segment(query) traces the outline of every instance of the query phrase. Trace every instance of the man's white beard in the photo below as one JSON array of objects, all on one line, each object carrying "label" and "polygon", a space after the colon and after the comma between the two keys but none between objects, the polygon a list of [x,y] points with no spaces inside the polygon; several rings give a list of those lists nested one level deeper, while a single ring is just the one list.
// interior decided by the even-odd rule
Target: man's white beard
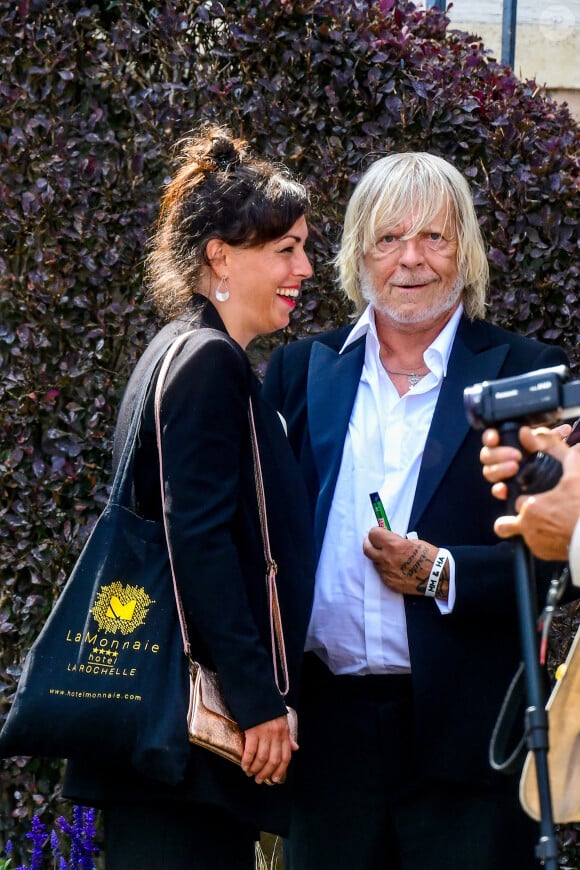
[{"label": "man's white beard", "polygon": [[388,317],[394,322],[402,324],[419,324],[436,319],[454,309],[461,297],[465,286],[463,278],[458,276],[447,297],[437,301],[432,307],[421,310],[404,312],[394,307],[387,301],[379,300],[371,279],[365,267],[361,265],[359,273],[360,290],[363,297],[377,312]]}]

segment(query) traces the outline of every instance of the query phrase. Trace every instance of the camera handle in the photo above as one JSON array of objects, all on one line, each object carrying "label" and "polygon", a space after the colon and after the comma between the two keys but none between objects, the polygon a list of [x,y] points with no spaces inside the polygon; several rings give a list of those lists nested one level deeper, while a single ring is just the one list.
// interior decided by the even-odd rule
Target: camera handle
[{"label": "camera handle", "polygon": [[[540,838],[536,848],[536,857],[547,870],[558,870],[558,849],[555,835],[548,769],[548,719],[545,707],[546,700],[542,685],[539,661],[539,649],[537,633],[537,603],[535,591],[535,574],[533,561],[529,550],[523,539],[519,536],[514,538],[514,568],[521,643],[528,705],[526,711],[526,740],[528,749],[534,753],[540,809]],[[520,423],[505,422],[499,428],[501,443],[521,449],[518,436]],[[508,509],[515,513],[514,501],[517,494],[515,484],[508,482]]]}]

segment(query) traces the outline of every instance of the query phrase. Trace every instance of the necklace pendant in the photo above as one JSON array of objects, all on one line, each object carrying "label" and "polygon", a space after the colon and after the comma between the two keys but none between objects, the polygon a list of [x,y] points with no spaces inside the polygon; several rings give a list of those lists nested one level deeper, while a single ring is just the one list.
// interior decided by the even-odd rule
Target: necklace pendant
[{"label": "necklace pendant", "polygon": [[411,373],[409,374],[408,375],[408,381],[409,387],[413,387],[414,386],[421,380],[421,376],[415,373]]}]

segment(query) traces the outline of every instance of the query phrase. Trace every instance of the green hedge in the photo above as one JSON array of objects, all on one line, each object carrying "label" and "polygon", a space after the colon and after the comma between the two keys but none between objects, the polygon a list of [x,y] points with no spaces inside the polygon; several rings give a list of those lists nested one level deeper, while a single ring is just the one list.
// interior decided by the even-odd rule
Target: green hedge
[{"label": "green hedge", "polygon": [[[430,150],[453,161],[471,180],[492,266],[490,318],[519,332],[564,345],[576,367],[580,361],[576,245],[579,131],[566,106],[551,101],[534,81],[521,81],[492,58],[476,36],[450,31],[444,14],[386,2],[243,0],[234,3],[175,1],[71,3],[53,0],[0,0],[1,77],[0,82],[0,186],[3,208],[0,236],[1,497],[0,508],[0,712],[8,710],[23,657],[50,609],[108,493],[111,435],[119,398],[131,367],[157,325],[142,289],[142,267],[162,185],[169,172],[172,143],[202,118],[217,120],[249,138],[260,152],[283,160],[308,183],[314,194],[311,252],[316,273],[286,334],[258,342],[253,349],[255,366],[262,372],[274,344],[343,323],[349,313],[335,286],[330,262],[338,241],[346,201],[370,157],[393,150]],[[59,764],[23,759],[0,763],[0,837],[22,837],[24,820],[38,810],[49,820],[58,803]],[[556,625],[556,656],[560,655],[579,617],[571,610]]]}]

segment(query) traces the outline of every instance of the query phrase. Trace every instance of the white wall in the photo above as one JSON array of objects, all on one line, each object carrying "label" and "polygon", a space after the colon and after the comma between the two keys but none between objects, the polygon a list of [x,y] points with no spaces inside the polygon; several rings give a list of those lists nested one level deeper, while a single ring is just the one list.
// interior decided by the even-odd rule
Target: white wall
[{"label": "white wall", "polygon": [[[555,99],[568,102],[572,113],[580,120],[580,0],[517,0],[517,19],[514,70],[521,79],[531,78],[551,92]],[[492,50],[494,58],[501,59],[503,0],[456,0],[447,12],[450,22],[449,28],[467,31],[482,38],[485,46]]]}]

